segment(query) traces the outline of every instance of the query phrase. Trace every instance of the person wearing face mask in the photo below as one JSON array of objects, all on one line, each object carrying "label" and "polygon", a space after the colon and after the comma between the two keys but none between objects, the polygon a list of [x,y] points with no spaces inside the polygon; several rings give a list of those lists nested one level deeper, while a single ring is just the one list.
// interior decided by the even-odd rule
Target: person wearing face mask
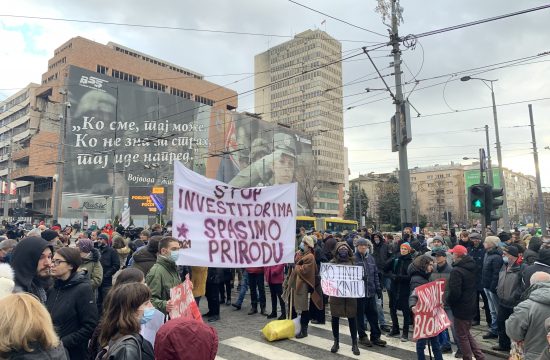
[{"label": "person wearing face mask", "polygon": [[483,243],[486,252],[483,260],[482,277],[482,283],[483,289],[487,297],[491,318],[491,323],[489,331],[483,336],[483,339],[494,339],[498,338],[497,314],[498,312],[499,301],[497,293],[497,287],[499,279],[499,272],[503,265],[503,260],[501,252],[498,246],[500,239],[495,236],[487,236]]},{"label": "person wearing face mask", "polygon": [[503,249],[503,260],[504,264],[500,270],[497,288],[497,294],[499,298],[499,305],[497,313],[498,340],[499,344],[491,348],[494,350],[509,352],[511,348],[511,342],[506,333],[505,322],[513,312],[515,306],[519,304],[521,295],[524,289],[522,285],[522,276],[523,271],[526,266],[522,262],[519,256],[520,252],[517,246],[513,245],[509,245]]},{"label": "person wearing face mask", "polygon": [[[330,306],[332,330],[334,342],[330,352],[335,353],[339,351],[339,322],[341,317],[347,317],[352,340],[352,351],[354,355],[360,355],[360,353],[357,342],[357,324],[356,320],[357,310],[357,298],[336,297],[330,296],[328,301]],[[351,249],[345,242],[341,242],[336,245],[334,257],[330,262],[334,264],[343,265],[354,265],[353,251]]]},{"label": "person wearing face mask", "polygon": [[125,284],[115,287],[109,295],[109,300],[106,305],[105,311],[101,321],[101,330],[99,338],[100,343],[103,349],[97,357],[112,360],[136,359],[149,360],[154,360],[154,352],[151,343],[142,337],[140,334],[141,325],[146,323],[154,313],[154,309],[151,303],[151,291],[145,284],[133,282]]},{"label": "person wearing face mask", "polygon": [[146,276],[146,282],[151,290],[152,296],[151,302],[157,309],[167,315],[173,309],[173,305],[170,301],[170,289],[182,283],[181,279],[177,270],[176,261],[179,255],[180,244],[177,239],[170,237],[163,237],[159,243],[159,251],[157,256],[157,260]]},{"label": "person wearing face mask", "polygon": [[[390,255],[388,245],[387,245],[383,236],[381,233],[374,233],[372,236],[372,244],[373,246],[372,255],[375,260],[381,287],[383,290],[385,287],[386,281],[384,273],[384,267]],[[387,332],[391,332],[391,327],[388,325],[386,323],[385,317],[383,309],[383,292],[381,297],[376,299],[376,303],[378,315],[378,320],[382,331]]]},{"label": "person wearing face mask", "polygon": [[112,286],[112,277],[120,268],[120,260],[118,254],[115,249],[109,246],[109,236],[103,233],[98,235],[100,255],[100,261],[103,271],[103,280],[98,290],[97,303],[99,314],[101,314],[104,300]]},{"label": "person wearing face mask", "polygon": [[296,312],[301,314],[300,322],[301,326],[301,331],[295,338],[303,338],[308,336],[308,328],[310,317],[309,311],[310,297],[314,304],[318,309],[322,309],[322,293],[320,289],[320,284],[315,283],[318,274],[318,270],[313,252],[314,246],[314,239],[310,236],[304,235],[295,256],[295,265],[289,273],[285,285],[285,290],[283,296],[284,299],[292,298],[292,303]]},{"label": "person wearing face mask", "polygon": [[[355,254],[355,263],[363,267],[363,277],[365,289],[365,297],[357,299],[357,316],[359,343],[364,346],[370,347],[374,344],[378,346],[385,346],[386,342],[381,339],[381,330],[379,326],[379,322],[377,306],[377,299],[381,299],[382,295],[382,291],[379,274],[375,259],[371,254],[373,246],[368,240],[361,238],[357,242],[357,246]],[[365,315],[369,323],[371,330],[371,334],[370,341],[366,333],[365,320]]]},{"label": "person wearing face mask", "polygon": [[71,360],[86,359],[87,349],[87,343],[97,325],[98,319],[97,309],[91,285],[86,275],[76,272],[82,262],[80,251],[74,248],[65,247],[58,250],[53,257],[52,263],[51,274],[55,280],[54,285],[48,292],[46,306],[51,315],[54,326],[60,339],[68,353]]}]

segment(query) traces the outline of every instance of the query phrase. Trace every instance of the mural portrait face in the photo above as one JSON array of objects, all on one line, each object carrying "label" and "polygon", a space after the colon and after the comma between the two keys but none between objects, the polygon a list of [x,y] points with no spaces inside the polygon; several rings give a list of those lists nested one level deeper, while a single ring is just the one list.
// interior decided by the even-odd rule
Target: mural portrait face
[{"label": "mural portrait face", "polygon": [[295,164],[295,158],[285,153],[281,153],[280,156],[275,158],[274,165],[274,184],[287,184],[292,182],[294,178]]}]

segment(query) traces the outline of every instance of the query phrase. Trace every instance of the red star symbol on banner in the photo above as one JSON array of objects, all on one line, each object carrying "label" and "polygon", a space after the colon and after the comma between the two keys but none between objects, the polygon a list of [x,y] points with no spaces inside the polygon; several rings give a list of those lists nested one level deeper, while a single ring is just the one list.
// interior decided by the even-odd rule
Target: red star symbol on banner
[{"label": "red star symbol on banner", "polygon": [[177,227],[178,234],[178,238],[188,239],[187,238],[187,234],[189,230],[183,222],[181,225]]}]

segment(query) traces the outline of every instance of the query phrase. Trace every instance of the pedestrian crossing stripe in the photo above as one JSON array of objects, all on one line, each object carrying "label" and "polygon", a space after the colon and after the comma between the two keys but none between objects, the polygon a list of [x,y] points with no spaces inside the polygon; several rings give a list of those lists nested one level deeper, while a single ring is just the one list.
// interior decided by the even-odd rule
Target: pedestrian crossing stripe
[{"label": "pedestrian crossing stripe", "polygon": [[220,343],[250,353],[252,353],[265,359],[272,360],[288,359],[297,360],[313,360],[313,359],[293,352],[278,348],[269,344],[239,336],[224,340]]},{"label": "pedestrian crossing stripe", "polygon": [[216,356],[214,360],[228,360],[224,358],[219,356]]},{"label": "pedestrian crossing stripe", "polygon": [[[416,353],[416,343],[411,341],[403,342],[400,339],[396,338],[389,337],[382,335],[383,340],[387,341],[387,346],[398,348]],[[329,323],[321,324],[316,324],[310,323],[311,327],[332,331],[331,325]],[[340,334],[346,335],[350,335],[350,330],[348,326],[344,325],[340,325]],[[443,360],[450,360],[455,358],[452,354],[443,354]],[[427,345],[424,353],[427,355],[428,351]],[[363,353],[363,347],[360,347],[360,351]],[[379,356],[378,352],[376,355]]]}]

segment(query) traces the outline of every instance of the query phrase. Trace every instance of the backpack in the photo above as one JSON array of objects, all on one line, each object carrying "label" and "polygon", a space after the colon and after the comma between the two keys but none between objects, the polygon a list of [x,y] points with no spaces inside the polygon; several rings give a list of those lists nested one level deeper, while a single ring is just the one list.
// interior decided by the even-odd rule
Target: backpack
[{"label": "backpack", "polygon": [[[122,346],[124,341],[129,339],[133,339],[141,350],[141,345],[136,337],[132,335],[125,335],[120,338],[114,342],[109,342],[109,344],[102,349],[96,356],[95,360],[109,360],[112,355]],[[140,350],[139,360],[143,358]]]}]

